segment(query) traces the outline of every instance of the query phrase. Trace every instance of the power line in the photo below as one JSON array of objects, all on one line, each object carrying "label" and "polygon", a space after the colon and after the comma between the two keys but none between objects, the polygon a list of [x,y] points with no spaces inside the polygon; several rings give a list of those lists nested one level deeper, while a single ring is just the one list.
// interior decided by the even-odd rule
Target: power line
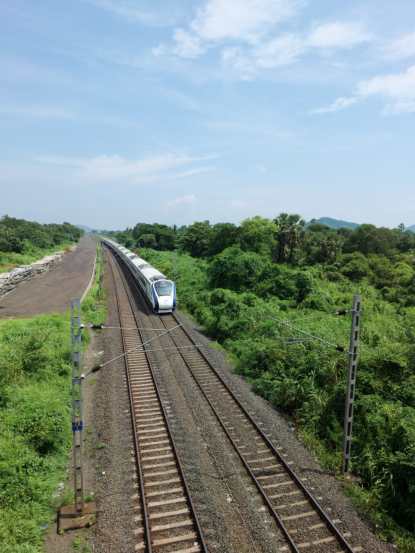
[{"label": "power line", "polygon": [[315,340],[319,341],[319,342],[331,347],[340,352],[345,352],[345,348],[341,345],[332,343],[321,337],[313,334],[309,332],[303,330],[297,327],[287,320],[283,319],[279,319],[272,317],[277,323],[282,324],[303,335]]},{"label": "power line", "polygon": [[91,373],[96,372],[104,367],[109,364],[128,355],[128,354],[141,349],[141,350],[146,351],[145,345],[149,343],[162,336],[165,335],[182,326],[180,322],[179,324],[147,340],[135,347],[130,349],[115,357],[105,362],[94,367],[84,374],[82,378],[85,378],[91,374]]}]

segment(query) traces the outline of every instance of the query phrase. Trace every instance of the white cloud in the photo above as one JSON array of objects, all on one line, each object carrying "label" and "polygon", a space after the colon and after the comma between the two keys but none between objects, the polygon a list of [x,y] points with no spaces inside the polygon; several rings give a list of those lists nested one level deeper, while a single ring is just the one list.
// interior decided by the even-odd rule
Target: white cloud
[{"label": "white cloud", "polygon": [[215,167],[199,167],[201,168],[196,168],[187,170],[177,174],[173,175],[173,178],[185,178],[197,175],[211,172],[215,171]]},{"label": "white cloud", "polygon": [[336,21],[322,24],[315,27],[306,40],[307,44],[313,48],[324,48],[328,49],[337,48],[351,48],[368,41],[372,40],[372,35],[367,31],[363,25],[356,23]]},{"label": "white cloud", "polygon": [[168,153],[168,154],[137,160],[132,160],[116,155],[109,156],[104,155],[88,158],[53,156],[39,156],[34,160],[38,163],[63,167],[72,171],[72,176],[85,184],[92,183],[144,184],[159,179],[168,179],[181,177],[175,173],[178,169],[189,167],[188,171],[206,170],[203,168],[192,167],[197,162],[211,159],[211,156],[195,157]]},{"label": "white cloud", "polygon": [[357,90],[359,96],[367,96],[379,94],[385,95],[397,99],[415,99],[415,64],[406,70],[405,72],[401,73],[378,76],[362,82],[358,85]]},{"label": "white cloud", "polygon": [[283,33],[273,38],[260,41],[258,44],[247,47],[233,47],[225,48],[222,53],[222,61],[240,73],[242,78],[249,79],[255,76],[258,72],[296,63],[304,54],[313,50],[327,50],[351,48],[371,39],[370,35],[359,25],[340,22],[334,22],[315,27],[313,31],[308,35],[289,33]]},{"label": "white cloud", "polygon": [[295,63],[302,56],[312,50],[321,52],[336,49],[348,49],[372,40],[372,36],[361,23],[335,21],[315,25],[310,32],[277,32],[281,23],[298,14],[305,0],[205,0],[205,4],[199,9],[187,28],[175,29],[173,36],[173,46],[163,44],[152,50],[155,56],[174,54],[179,57],[193,60],[198,58],[214,47],[222,48],[220,55],[225,68],[231,68],[243,79],[252,79],[260,72]]},{"label": "white cloud", "polygon": [[311,111],[312,114],[318,114],[331,113],[339,111],[345,109],[358,102],[358,97],[340,97],[333,102],[333,103],[326,107],[318,108]]},{"label": "white cloud", "polygon": [[291,34],[282,34],[276,38],[262,43],[256,47],[250,49],[246,49],[235,47],[229,48],[225,48],[222,53],[222,60],[225,65],[231,66],[234,70],[238,71],[243,78],[250,79],[256,75],[260,70],[270,69],[294,63],[301,55],[304,51],[304,43],[298,36]]},{"label": "white cloud", "polygon": [[178,207],[181,206],[188,206],[193,204],[196,203],[197,199],[195,195],[194,194],[191,194],[178,197],[177,197],[167,203],[167,207],[172,208]]},{"label": "white cloud", "polygon": [[180,28],[175,30],[173,36],[174,46],[170,48],[162,44],[153,50],[154,55],[159,55],[173,53],[178,56],[189,59],[196,59],[206,52],[210,47],[229,41],[252,45],[259,44],[271,29],[281,22],[294,15],[304,0],[207,0],[204,6],[199,9],[187,29]]},{"label": "white cloud", "polygon": [[261,68],[271,68],[292,63],[304,52],[304,44],[300,37],[293,34],[284,34],[267,42],[256,48],[255,53],[256,65]]},{"label": "white cloud", "polygon": [[382,96],[391,101],[386,107],[387,111],[396,113],[411,112],[415,112],[415,65],[411,65],[406,71],[401,73],[378,76],[362,82],[358,84],[357,91],[357,95],[364,98],[371,96]]},{"label": "white cloud", "polygon": [[204,53],[205,49],[199,37],[189,32],[182,29],[175,30],[173,39],[175,44],[174,48],[174,52],[177,56],[190,59],[194,59],[198,57]]},{"label": "white cloud", "polygon": [[367,98],[377,96],[388,100],[384,113],[415,113],[415,65],[411,65],[405,72],[376,76],[370,79],[362,81],[357,85],[356,90],[353,96],[346,98],[339,98],[330,106],[312,111],[315,113],[325,113],[338,111],[354,104]]},{"label": "white cloud", "polygon": [[204,7],[200,9],[190,26],[193,32],[201,39],[208,42],[215,42],[227,40],[239,40],[249,42],[255,42],[271,27],[292,16],[297,12],[300,2],[293,0],[208,0]]},{"label": "white cloud", "polygon": [[128,2],[121,0],[84,0],[98,8],[105,10],[131,23],[141,23],[141,24],[158,26],[163,24],[157,14],[140,10],[134,2]]},{"label": "white cloud", "polygon": [[384,48],[384,52],[388,58],[397,59],[404,59],[408,58],[413,57],[415,58],[415,33],[411,33],[405,34],[394,40],[389,42]]},{"label": "white cloud", "polygon": [[50,119],[69,120],[75,118],[75,114],[67,109],[56,106],[38,105],[16,106],[18,105],[0,105],[0,115],[13,118],[18,117],[40,119]]}]

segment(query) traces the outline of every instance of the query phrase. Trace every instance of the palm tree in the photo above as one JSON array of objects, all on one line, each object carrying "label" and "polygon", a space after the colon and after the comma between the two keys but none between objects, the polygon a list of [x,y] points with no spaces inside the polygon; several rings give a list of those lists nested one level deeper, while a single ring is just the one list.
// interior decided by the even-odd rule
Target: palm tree
[{"label": "palm tree", "polygon": [[277,242],[276,261],[280,263],[287,262],[293,263],[296,252],[303,242],[305,222],[300,215],[294,214],[281,213],[274,221],[277,227],[276,238]]}]

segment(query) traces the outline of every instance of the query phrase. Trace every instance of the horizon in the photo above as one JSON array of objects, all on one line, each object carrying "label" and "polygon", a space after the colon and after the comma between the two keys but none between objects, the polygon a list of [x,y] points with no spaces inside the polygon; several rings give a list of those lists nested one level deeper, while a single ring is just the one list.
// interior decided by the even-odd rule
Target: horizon
[{"label": "horizon", "polygon": [[146,221],[183,225],[198,220],[239,222],[256,214],[270,219],[281,212],[300,213],[307,220],[326,216],[395,228],[402,222],[409,227],[415,224],[415,189],[412,169],[415,104],[415,5],[405,0],[380,5],[373,0],[328,4],[322,1],[290,0],[172,0],[167,6],[160,0],[78,0],[64,5],[47,0],[40,5],[24,0],[0,7],[1,44],[0,177],[2,211],[12,216],[45,222],[76,221],[94,228],[121,229]]},{"label": "horizon", "polygon": [[[175,223],[169,224],[158,221],[149,221],[137,220],[134,224],[123,227],[114,228],[100,227],[102,228],[92,227],[88,224],[71,221],[66,221],[79,228],[86,229],[95,232],[100,232],[107,231],[114,232],[118,231],[122,232],[129,228],[133,228],[137,224],[165,224],[170,227],[177,226],[188,226],[197,222],[207,221],[212,225],[224,223],[232,223],[239,226],[244,220],[253,218],[257,216],[263,217],[258,214],[254,214],[239,221],[230,221],[224,220],[216,221],[212,221],[208,219],[200,220],[195,220],[185,225],[178,225]],[[367,221],[361,222],[339,219],[330,216],[314,217],[307,220],[301,214],[297,214],[304,220],[306,224],[310,224],[313,220],[320,224],[322,219],[329,219],[334,222],[342,222],[346,224],[351,224],[359,226],[367,224],[376,226],[378,228],[382,228],[394,229],[398,228],[400,224],[404,224],[406,230],[410,230],[415,231],[415,224],[409,224],[401,223],[395,226],[376,225],[373,223]],[[44,224],[56,223],[57,224],[62,224],[66,220],[56,221],[45,221],[32,219],[28,219],[29,221]],[[7,216],[8,217],[15,217],[14,215],[6,214],[2,214],[0,218]],[[268,218],[271,220],[277,217],[279,213],[274,216]]]}]

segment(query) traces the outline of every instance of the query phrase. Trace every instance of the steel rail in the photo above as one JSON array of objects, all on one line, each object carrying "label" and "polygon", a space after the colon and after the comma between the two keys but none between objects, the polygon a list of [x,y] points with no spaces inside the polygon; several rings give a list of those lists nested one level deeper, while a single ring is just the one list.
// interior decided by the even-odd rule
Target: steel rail
[{"label": "steel rail", "polygon": [[[234,439],[231,435],[217,410],[201,385],[198,380],[194,375],[186,359],[181,355],[183,361],[186,365],[196,384],[210,407],[215,415],[218,421],[231,443],[248,473],[254,482],[258,490],[266,504],[272,516],[282,531],[291,548],[294,553],[300,553],[287,528],[279,515],[273,507],[271,502],[252,470]],[[171,336],[172,341],[177,346],[176,340]],[[163,325],[165,325],[165,323],[162,319]]]},{"label": "steel rail", "polygon": [[[178,470],[179,475],[183,488],[185,492],[186,498],[195,527],[202,553],[208,553],[208,551],[201,527],[185,476],[183,466],[173,438],[173,434],[161,396],[160,390],[155,375],[154,365],[150,357],[146,348],[145,340],[134,307],[134,300],[131,296],[131,290],[129,290],[127,285],[124,281],[125,290],[137,328],[140,338],[143,344],[143,350],[149,367],[152,380],[163,416],[164,423],[166,427],[171,448],[173,452]],[[129,275],[131,275],[130,270],[120,257],[117,255],[117,261],[121,261],[123,267],[127,269]],[[137,286],[134,280],[133,281],[134,285]],[[143,485],[143,492],[145,493]]]},{"label": "steel rail", "polygon": [[[203,351],[184,327],[176,315],[172,312],[171,316],[177,324],[181,324],[180,328],[188,339],[199,353],[205,362],[243,413],[248,419],[284,468],[309,501],[337,539],[340,545],[345,549],[347,553],[354,553],[354,550],[321,506],[317,500],[311,493],[303,483],[292,468],[288,464],[253,418],[246,409],[217,370],[212,364]],[[206,398],[205,393],[189,368],[194,379]],[[182,354],[181,350],[179,350],[181,357],[188,367],[188,364]],[[253,477],[257,486],[260,485],[255,475]],[[240,456],[243,454],[237,452]],[[290,546],[292,541],[290,537]],[[293,549],[295,552],[299,549]],[[170,337],[174,340],[173,336]]]},{"label": "steel rail", "polygon": [[[144,522],[145,538],[145,542],[147,546],[147,552],[152,553],[152,548],[150,528],[149,515],[145,498],[144,480],[141,463],[140,447],[139,444],[137,427],[134,412],[134,405],[131,381],[128,366],[128,361],[125,355],[124,360],[125,373],[126,375],[130,409],[131,421],[133,429],[133,439],[136,464],[136,468],[139,478],[141,502],[142,504],[142,511]],[[118,317],[121,324],[121,313],[120,300],[116,282],[114,270],[111,261],[109,264],[113,279]],[[126,350],[125,338],[125,334],[123,330],[121,330],[123,345],[123,349]]]},{"label": "steel rail", "polygon": [[[214,406],[197,380],[194,376],[185,358],[182,355],[182,358],[189,370],[201,392],[214,413],[226,435],[231,442],[245,468],[253,480],[272,515],[283,532],[285,537],[294,553],[300,553],[300,551],[295,544],[281,518],[272,505],[268,497],[264,491],[249,465],[240,451],[236,443],[230,434],[216,410]],[[144,300],[141,290],[137,285],[134,279],[131,279],[131,283],[139,293]],[[172,342],[178,350],[178,346],[173,336],[171,335]],[[131,276],[131,273],[125,263],[123,263],[123,267],[128,271],[128,275]],[[159,317],[164,327],[168,330],[166,325],[165,325],[162,317]],[[182,327],[181,323],[178,323],[178,327]],[[140,323],[136,320],[138,327]],[[177,318],[173,315],[173,316],[177,322]]]},{"label": "steel rail", "polygon": [[[340,546],[348,553],[354,553],[354,550],[326,513],[317,500],[305,486],[301,480],[280,454],[273,444],[239,400],[226,382],[209,360],[199,344],[197,344],[193,338],[184,327],[176,314],[172,313],[158,317],[166,329],[165,318],[171,316],[193,346],[236,404],[263,440],[294,482],[314,508],[317,513],[337,540]],[[177,350],[180,355],[201,392],[208,403],[233,446],[247,471],[249,473],[267,505],[273,517],[284,534],[288,542],[291,549],[294,553],[301,553],[293,540],[289,531],[271,503],[266,493],[244,457],[235,441],[230,435],[219,414],[193,373],[181,350]],[[140,288],[135,281],[131,272],[127,265],[123,263],[134,287],[142,298],[145,299]],[[172,334],[170,337],[177,348],[177,343]],[[146,305],[149,311],[149,309],[146,301]]]}]

